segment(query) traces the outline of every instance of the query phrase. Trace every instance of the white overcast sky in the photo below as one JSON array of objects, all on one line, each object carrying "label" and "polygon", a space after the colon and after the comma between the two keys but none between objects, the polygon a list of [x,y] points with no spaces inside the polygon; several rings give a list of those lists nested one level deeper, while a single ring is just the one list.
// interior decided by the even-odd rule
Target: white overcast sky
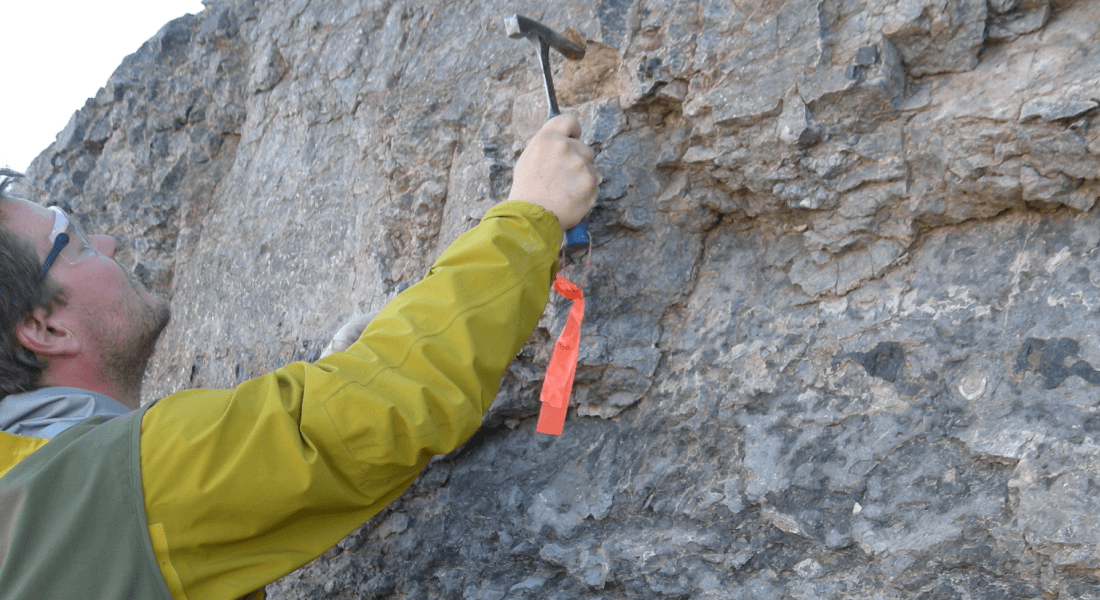
[{"label": "white overcast sky", "polygon": [[196,14],[204,10],[200,0],[15,0],[4,3],[0,31],[0,165],[22,171],[51,143],[68,122],[73,113],[84,105],[87,98],[94,97],[126,56],[134,52],[166,23],[187,13]]}]

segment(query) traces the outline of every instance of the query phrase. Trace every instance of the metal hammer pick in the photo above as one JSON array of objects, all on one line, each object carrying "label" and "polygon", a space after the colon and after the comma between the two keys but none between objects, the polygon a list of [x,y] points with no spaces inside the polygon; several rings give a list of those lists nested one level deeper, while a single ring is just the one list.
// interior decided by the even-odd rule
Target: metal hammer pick
[{"label": "metal hammer pick", "polygon": [[[578,46],[546,26],[529,18],[517,14],[504,18],[508,36],[513,39],[527,38],[538,46],[540,59],[548,105],[548,120],[561,114],[556,99],[549,59],[549,51],[552,47],[568,59],[579,60],[585,56],[585,49]],[[587,247],[590,242],[586,223],[582,222],[567,232],[565,236],[566,252],[582,246]]]}]

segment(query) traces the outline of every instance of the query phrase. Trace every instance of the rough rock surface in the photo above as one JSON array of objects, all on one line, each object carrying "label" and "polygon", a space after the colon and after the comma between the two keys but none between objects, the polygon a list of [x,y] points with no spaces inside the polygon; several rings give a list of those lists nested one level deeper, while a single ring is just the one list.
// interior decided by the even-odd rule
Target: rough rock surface
[{"label": "rough rock surface", "polygon": [[268,587],[272,598],[464,598],[933,599],[1100,598],[1100,269],[1100,0],[617,0],[541,2],[210,0],[201,14],[173,21],[128,60],[30,168],[42,190],[93,227],[127,240],[122,257],[148,285],[173,298],[175,320],[161,342],[145,386],[148,399],[193,386],[229,386],[292,360],[312,360],[348,316],[377,308],[424,273],[434,256],[507,192],[514,159],[545,113],[533,46],[506,38],[501,17],[519,11],[587,40],[588,56],[577,64],[554,59],[562,105],[580,115],[602,173],[599,206],[590,218],[595,241],[575,405],[560,440],[533,433],[540,376],[567,308],[556,300],[507,376],[483,430],[464,449],[433,462],[404,497],[318,560]]}]

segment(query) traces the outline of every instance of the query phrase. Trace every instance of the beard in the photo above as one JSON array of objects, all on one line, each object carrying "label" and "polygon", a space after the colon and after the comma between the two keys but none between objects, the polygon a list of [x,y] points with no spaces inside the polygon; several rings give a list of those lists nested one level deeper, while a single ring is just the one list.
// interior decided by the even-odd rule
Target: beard
[{"label": "beard", "polygon": [[127,331],[100,332],[98,336],[103,359],[102,366],[104,377],[115,384],[120,391],[134,398],[139,398],[145,369],[155,349],[156,342],[170,320],[170,308],[166,301],[158,299],[153,303],[144,305],[140,310],[130,314],[130,326]]}]

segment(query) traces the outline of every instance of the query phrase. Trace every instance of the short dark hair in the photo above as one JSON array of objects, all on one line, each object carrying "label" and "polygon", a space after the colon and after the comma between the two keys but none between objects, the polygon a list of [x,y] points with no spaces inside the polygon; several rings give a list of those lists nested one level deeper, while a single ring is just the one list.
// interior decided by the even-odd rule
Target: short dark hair
[{"label": "short dark hair", "polygon": [[[16,327],[37,308],[52,309],[64,303],[64,296],[60,287],[51,278],[38,282],[39,258],[33,245],[13,231],[0,218],[0,399],[10,394],[34,390],[40,387],[43,366],[33,353],[21,345],[16,336]],[[8,195],[9,186],[22,178],[22,174],[8,169],[0,169],[0,206],[13,197]]]}]

